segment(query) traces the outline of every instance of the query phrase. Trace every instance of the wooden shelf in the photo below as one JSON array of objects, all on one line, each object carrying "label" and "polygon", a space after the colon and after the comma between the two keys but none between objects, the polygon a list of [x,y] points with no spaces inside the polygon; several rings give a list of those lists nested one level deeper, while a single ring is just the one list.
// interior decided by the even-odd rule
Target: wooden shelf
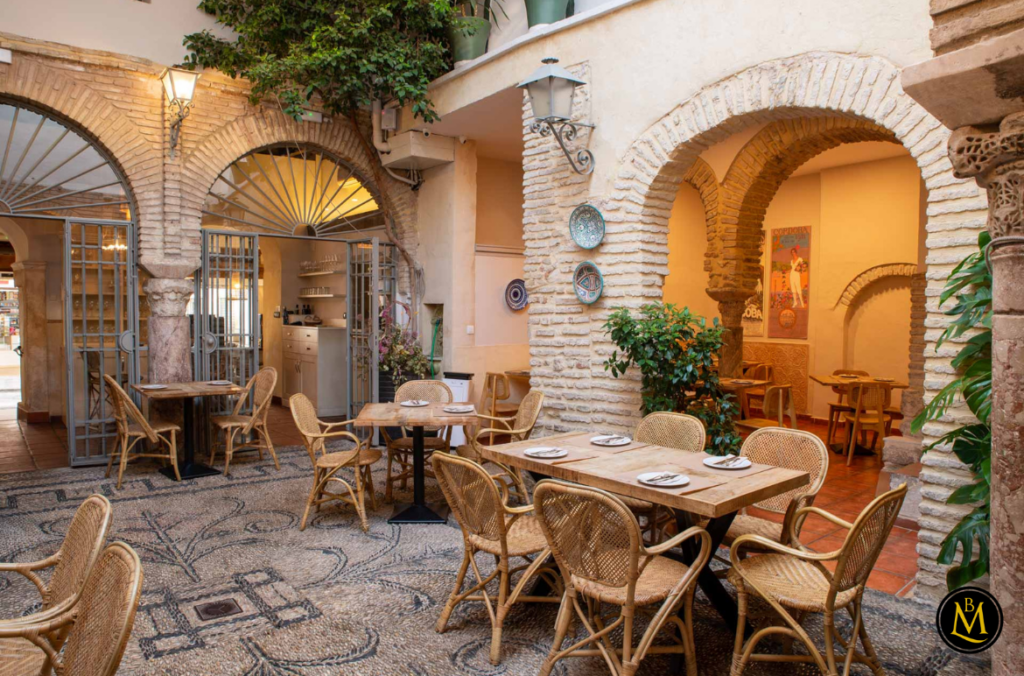
[{"label": "wooden shelf", "polygon": [[345,270],[335,270],[331,271],[321,271],[302,273],[296,275],[301,278],[324,276],[330,275],[334,275],[345,274]]}]

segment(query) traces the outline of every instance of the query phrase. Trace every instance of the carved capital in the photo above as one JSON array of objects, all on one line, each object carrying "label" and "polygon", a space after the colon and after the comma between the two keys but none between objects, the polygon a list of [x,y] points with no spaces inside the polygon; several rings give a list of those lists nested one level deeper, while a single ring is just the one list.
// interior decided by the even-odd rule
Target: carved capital
[{"label": "carved capital", "polygon": [[146,282],[145,287],[146,296],[150,306],[152,315],[159,317],[180,317],[184,316],[189,301],[193,293],[193,282],[182,279],[152,278]]},{"label": "carved capital", "polygon": [[730,329],[734,329],[742,325],[742,317],[744,313],[746,305],[745,300],[730,300],[728,301],[719,301],[718,306],[723,326]]},{"label": "carved capital", "polygon": [[998,132],[985,132],[973,127],[967,127],[956,130],[951,136],[949,143],[949,156],[954,168],[954,174],[960,178],[975,178],[980,186],[986,189],[989,203],[988,227],[993,238],[1024,235],[1024,112],[1006,117],[1002,122]]}]

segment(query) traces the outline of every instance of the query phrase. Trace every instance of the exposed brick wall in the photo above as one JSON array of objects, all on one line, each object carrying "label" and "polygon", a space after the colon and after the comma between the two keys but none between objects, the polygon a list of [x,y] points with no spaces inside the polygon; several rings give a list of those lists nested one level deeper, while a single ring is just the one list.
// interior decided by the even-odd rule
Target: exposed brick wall
[{"label": "exposed brick wall", "polygon": [[[671,110],[634,141],[618,163],[616,177],[608,194],[592,194],[589,178],[574,175],[553,140],[530,134],[528,112],[524,107],[524,163],[526,278],[530,294],[531,360],[535,385],[548,395],[540,425],[549,430],[631,428],[639,416],[639,377],[636,373],[617,380],[604,371],[602,362],[614,348],[602,327],[611,309],[659,300],[667,265],[668,216],[680,185],[694,169],[695,160],[704,149],[753,124],[786,122],[778,133],[795,134],[806,125],[840,125],[844,131],[826,135],[816,133],[804,159],[845,140],[894,139],[905,146],[918,163],[928,191],[924,318],[915,313],[915,325],[925,330],[913,346],[923,351],[923,395],[928,400],[955,375],[949,363],[958,346],[952,343],[936,351],[934,342],[949,320],[938,309],[938,295],[953,266],[976,246],[977,233],[985,226],[987,200],[972,182],[955,179],[946,152],[949,131],[902,91],[898,69],[881,58],[831,53],[811,53],[758,65],[709,86]],[[924,456],[918,597],[931,599],[945,591],[944,570],[935,561],[939,543],[964,510],[944,504],[951,490],[972,480],[968,472],[947,449],[935,449]],[[713,245],[709,269],[724,284],[748,286],[759,242],[740,227],[741,220],[754,224],[767,194],[750,179],[753,194],[742,191],[727,197],[719,188],[721,237]],[[565,227],[572,208],[587,200],[605,213],[606,239],[598,249],[584,252],[573,245]],[[574,298],[571,276],[577,262],[592,259],[604,273],[605,293],[595,305],[583,306]],[[970,414],[957,407],[945,419],[925,426],[925,442],[933,441]],[[589,118],[589,97],[584,87],[575,117]],[[586,78],[587,63],[570,68]]]}]

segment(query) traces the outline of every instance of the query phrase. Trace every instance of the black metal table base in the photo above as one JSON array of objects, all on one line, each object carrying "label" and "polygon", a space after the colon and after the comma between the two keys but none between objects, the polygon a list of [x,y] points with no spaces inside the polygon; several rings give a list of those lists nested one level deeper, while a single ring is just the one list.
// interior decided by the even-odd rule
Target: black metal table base
[{"label": "black metal table base", "polygon": [[[179,470],[182,480],[193,479],[222,474],[220,471],[196,461],[195,456],[196,441],[195,408],[198,403],[203,404],[201,397],[183,399],[183,422],[182,443],[184,447],[184,462],[179,465]],[[159,471],[173,481],[177,479],[172,467],[165,467]]]},{"label": "black metal table base", "polygon": [[[182,480],[199,478],[222,474],[219,470],[197,462],[186,462],[179,465],[179,471]],[[172,480],[176,480],[176,476],[172,467],[168,466],[160,469],[160,472]]]},{"label": "black metal table base", "polygon": [[397,506],[393,515],[388,521],[389,524],[438,524],[447,522],[447,508],[432,508],[427,505],[425,498],[425,466],[424,427],[412,427],[413,435],[413,485],[414,499],[411,505]]},{"label": "black metal table base", "polygon": [[433,524],[441,524],[446,523],[449,511],[448,506],[436,505],[396,504],[392,516],[388,519],[388,523],[395,524],[412,524],[416,523]]}]

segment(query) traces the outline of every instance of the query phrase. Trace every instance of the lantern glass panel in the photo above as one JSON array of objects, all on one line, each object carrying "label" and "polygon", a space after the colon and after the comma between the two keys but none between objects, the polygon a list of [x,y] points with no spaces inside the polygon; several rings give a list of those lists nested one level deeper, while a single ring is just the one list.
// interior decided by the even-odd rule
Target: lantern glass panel
[{"label": "lantern glass panel", "polygon": [[198,77],[198,73],[191,71],[187,71],[176,69],[168,69],[163,76],[162,80],[166,95],[170,103],[179,102],[186,105],[191,102],[194,94],[194,90]]},{"label": "lantern glass panel", "polygon": [[550,92],[551,106],[551,115],[560,120],[569,120],[572,116],[573,101],[575,89],[575,84],[571,81],[560,78],[550,78],[551,82]]}]

